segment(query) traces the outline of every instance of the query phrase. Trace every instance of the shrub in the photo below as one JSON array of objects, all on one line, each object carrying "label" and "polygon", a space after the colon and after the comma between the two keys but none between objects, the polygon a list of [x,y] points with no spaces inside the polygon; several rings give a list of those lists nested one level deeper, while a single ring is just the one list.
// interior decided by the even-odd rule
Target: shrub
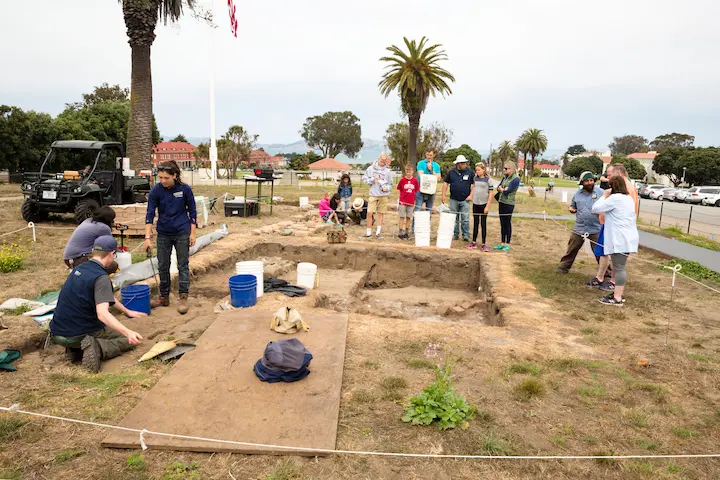
[{"label": "shrub", "polygon": [[16,244],[6,244],[1,246],[0,247],[0,273],[11,273],[20,270],[23,266],[25,254],[25,250]]}]

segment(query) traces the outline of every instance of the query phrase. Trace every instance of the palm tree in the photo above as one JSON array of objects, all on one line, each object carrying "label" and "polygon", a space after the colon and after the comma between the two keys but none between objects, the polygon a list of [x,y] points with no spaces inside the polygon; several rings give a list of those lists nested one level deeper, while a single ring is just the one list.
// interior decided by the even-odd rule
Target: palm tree
[{"label": "palm tree", "polygon": [[505,139],[500,145],[498,149],[498,154],[503,163],[508,160],[516,160],[517,156],[516,150],[511,142]]},{"label": "palm tree", "polygon": [[152,44],[155,38],[155,29],[159,20],[175,22],[182,16],[184,5],[193,10],[196,0],[118,0],[122,7],[131,53],[131,93],[130,97],[131,111],[127,137],[127,155],[131,160],[135,169],[146,169],[151,167],[152,132],[153,125],[151,61],[150,57]]},{"label": "palm tree", "polygon": [[453,93],[446,81],[455,82],[454,76],[438,65],[438,61],[447,60],[447,56],[439,44],[427,46],[427,38],[423,36],[419,42],[403,39],[407,48],[407,53],[394,45],[386,48],[392,55],[387,57],[383,57],[379,60],[387,63],[385,72],[379,84],[380,91],[386,98],[396,89],[400,97],[402,111],[408,115],[409,125],[408,164],[415,167],[417,162],[417,140],[420,121],[421,116],[425,109],[430,96],[436,96],[439,92],[443,97]]},{"label": "palm tree", "polygon": [[525,156],[530,155],[531,159],[531,167],[530,171],[531,179],[534,175],[535,158],[547,149],[547,138],[540,129],[530,128],[523,132],[516,142],[518,148]]}]

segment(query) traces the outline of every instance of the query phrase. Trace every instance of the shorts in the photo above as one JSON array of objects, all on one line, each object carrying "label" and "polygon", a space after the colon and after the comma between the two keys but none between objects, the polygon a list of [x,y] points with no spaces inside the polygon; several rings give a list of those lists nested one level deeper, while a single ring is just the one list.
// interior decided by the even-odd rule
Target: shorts
[{"label": "shorts", "polygon": [[367,211],[369,215],[375,212],[382,214],[387,213],[388,209],[388,196],[372,196],[369,198]]},{"label": "shorts", "polygon": [[399,204],[398,209],[398,214],[400,218],[411,218],[413,215],[415,207],[414,205],[407,205]]},{"label": "shorts", "polygon": [[329,220],[332,213],[330,210],[329,212],[324,213],[321,217],[323,221],[327,221]]},{"label": "shorts", "polygon": [[602,225],[600,231],[598,235],[597,243],[593,246],[593,252],[595,256],[600,257],[605,256],[604,249],[604,225]]}]

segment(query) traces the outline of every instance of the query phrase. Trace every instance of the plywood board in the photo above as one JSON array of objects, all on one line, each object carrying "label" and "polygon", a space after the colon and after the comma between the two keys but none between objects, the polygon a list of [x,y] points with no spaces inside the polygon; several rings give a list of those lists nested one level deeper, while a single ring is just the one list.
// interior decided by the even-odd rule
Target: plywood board
[{"label": "plywood board", "polygon": [[[261,357],[268,342],[292,337],[273,332],[269,328],[272,312],[250,309],[222,313],[197,341],[197,348],[185,354],[167,375],[158,382],[119,425],[126,427],[208,438],[275,445],[330,449],[335,448],[348,318],[347,314],[324,315],[308,313],[302,316],[310,326],[310,331],[296,334],[314,356],[310,366],[311,374],[299,382],[268,384],[260,381],[252,370],[254,363]],[[318,455],[307,451],[252,447],[150,435],[145,435],[145,442],[149,448],[186,451]],[[139,435],[133,432],[113,431],[101,444],[107,448],[139,448]]]}]

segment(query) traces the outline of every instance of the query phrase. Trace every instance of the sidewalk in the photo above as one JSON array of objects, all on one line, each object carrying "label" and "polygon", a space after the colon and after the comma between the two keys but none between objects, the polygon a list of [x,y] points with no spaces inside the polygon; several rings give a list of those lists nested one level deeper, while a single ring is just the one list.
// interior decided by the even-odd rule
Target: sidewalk
[{"label": "sidewalk", "polygon": [[[715,272],[720,273],[720,252],[710,250],[647,232],[642,230],[638,230],[639,236],[639,242],[641,246],[651,249],[665,255],[696,262]],[[513,217],[522,218],[542,219],[544,215],[528,214],[514,214]],[[575,215],[564,215],[560,216],[547,216],[558,221],[567,220],[575,220]]]}]

